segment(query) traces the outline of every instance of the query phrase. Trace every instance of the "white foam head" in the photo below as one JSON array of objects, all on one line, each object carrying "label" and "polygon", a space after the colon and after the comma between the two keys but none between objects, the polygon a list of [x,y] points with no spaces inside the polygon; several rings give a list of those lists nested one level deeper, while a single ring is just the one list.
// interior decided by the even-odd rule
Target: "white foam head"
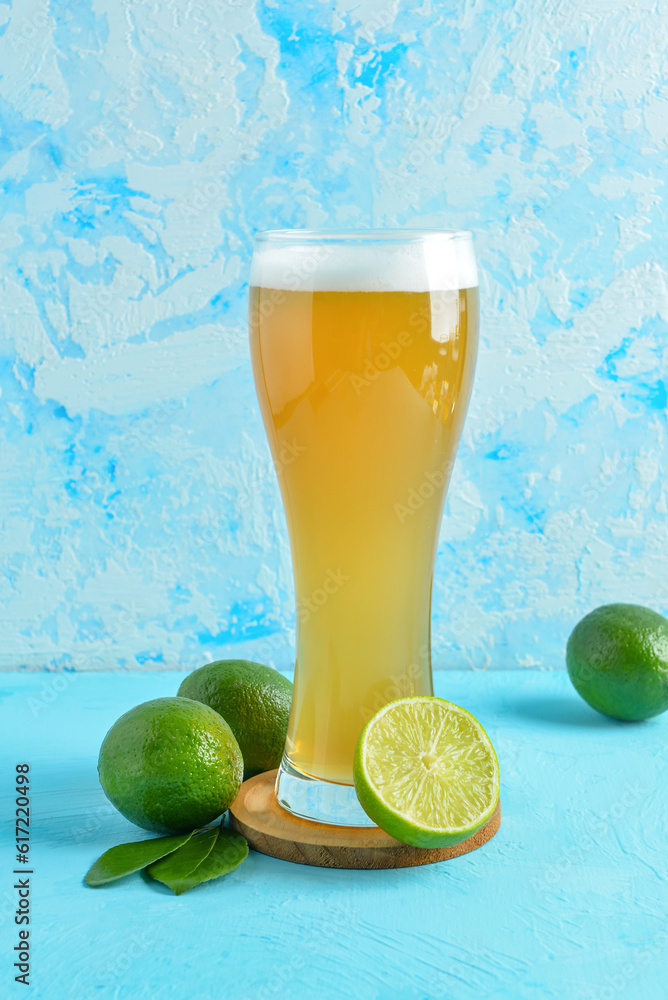
[{"label": "white foam head", "polygon": [[250,282],[253,286],[298,291],[397,291],[420,292],[473,288],[479,283],[471,235],[466,232],[367,230],[349,232],[294,231],[264,232],[258,235],[252,260]]}]

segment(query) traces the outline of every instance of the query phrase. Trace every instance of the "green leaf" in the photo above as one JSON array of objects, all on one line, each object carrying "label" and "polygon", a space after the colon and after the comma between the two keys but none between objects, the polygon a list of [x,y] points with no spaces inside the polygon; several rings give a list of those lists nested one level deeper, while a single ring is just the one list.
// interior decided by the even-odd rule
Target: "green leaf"
[{"label": "green leaf", "polygon": [[192,832],[174,835],[118,845],[106,851],[91,867],[85,876],[85,882],[90,886],[98,886],[122,878],[147,866],[184,845],[192,836]]},{"label": "green leaf", "polygon": [[148,874],[154,879],[162,882],[179,894],[177,887],[190,876],[207,857],[217,841],[219,828],[214,826],[199,833],[177,850],[148,867]]},{"label": "green leaf", "polygon": [[178,895],[203,882],[217,878],[237,868],[248,855],[248,846],[245,838],[236,833],[221,827],[218,831],[218,836],[210,852],[192,872],[184,877],[169,881],[164,877],[164,873],[156,875],[157,864],[150,866],[148,872],[153,877],[157,877],[162,881]]}]

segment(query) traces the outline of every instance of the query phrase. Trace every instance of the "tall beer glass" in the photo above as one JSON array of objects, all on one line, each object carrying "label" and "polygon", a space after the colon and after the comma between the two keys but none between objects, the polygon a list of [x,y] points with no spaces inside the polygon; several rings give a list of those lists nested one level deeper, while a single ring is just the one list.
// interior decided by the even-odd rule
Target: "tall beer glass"
[{"label": "tall beer glass", "polygon": [[354,232],[276,231],[258,234],[251,269],[250,308],[251,354],[257,393],[280,484],[291,547],[297,612],[297,644],[294,694],[285,751],[277,782],[277,799],[285,809],[310,820],[347,825],[371,825],[355,798],[352,770],[354,748],[363,726],[383,705],[400,696],[432,693],[430,650],[430,612],[433,571],[445,495],[471,391],[477,346],[478,308],[477,273],[471,235],[466,232],[367,230]]}]

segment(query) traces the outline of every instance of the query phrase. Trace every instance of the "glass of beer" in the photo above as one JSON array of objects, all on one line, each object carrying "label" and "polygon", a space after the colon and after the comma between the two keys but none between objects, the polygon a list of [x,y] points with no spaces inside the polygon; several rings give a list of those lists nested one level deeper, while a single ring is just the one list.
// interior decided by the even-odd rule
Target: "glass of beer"
[{"label": "glass of beer", "polygon": [[390,230],[332,231],[265,231],[256,237],[250,280],[250,343],[256,390],[280,485],[292,554],[297,620],[295,682],[287,740],[276,786],[277,801],[287,810],[308,820],[352,826],[373,825],[358,804],[353,785],[353,755],[360,732],[373,714],[396,697],[433,694],[430,651],[431,588],[444,499],[471,392],[477,347],[478,278],[470,232]]}]

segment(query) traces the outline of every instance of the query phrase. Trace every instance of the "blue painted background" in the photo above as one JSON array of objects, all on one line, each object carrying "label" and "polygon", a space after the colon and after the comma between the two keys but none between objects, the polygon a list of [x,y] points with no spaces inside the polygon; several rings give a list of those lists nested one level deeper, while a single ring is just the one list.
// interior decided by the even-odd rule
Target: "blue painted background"
[{"label": "blue painted background", "polygon": [[668,91],[660,73],[668,41],[668,17],[650,0],[622,4],[583,0],[436,3],[374,0],[285,3],[85,0],[0,0],[0,514],[0,666],[34,669],[188,668],[222,655],[250,655],[286,667],[292,658],[294,607],[286,529],[250,376],[245,315],[251,236],[257,228],[341,225],[473,228],[481,272],[482,345],[476,385],[442,530],[434,595],[435,666],[562,668],[564,640],[580,615],[606,600],[636,601],[668,613],[666,455],[666,154],[668,150]]}]

